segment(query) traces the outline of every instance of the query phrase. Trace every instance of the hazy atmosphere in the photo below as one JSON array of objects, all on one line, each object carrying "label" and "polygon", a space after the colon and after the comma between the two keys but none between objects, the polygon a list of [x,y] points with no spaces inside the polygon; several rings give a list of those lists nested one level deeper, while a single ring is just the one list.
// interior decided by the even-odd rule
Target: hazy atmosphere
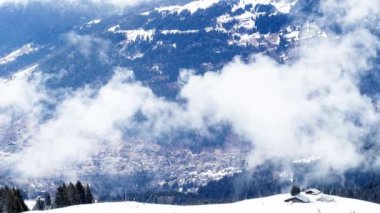
[{"label": "hazy atmosphere", "polygon": [[[198,195],[204,200],[221,202],[231,195],[232,200],[287,192],[292,185],[318,187],[326,193],[366,200],[379,203],[380,133],[377,128],[380,123],[379,97],[380,45],[380,0],[317,0],[199,0],[195,1],[159,0],[67,0],[58,2],[47,0],[0,0],[0,78],[0,186],[13,185],[26,188],[24,194],[34,196],[53,189],[62,182],[82,180],[94,188],[96,199],[113,200],[142,193],[175,192]],[[228,192],[216,191],[231,186]],[[261,187],[267,178],[271,183]]]}]

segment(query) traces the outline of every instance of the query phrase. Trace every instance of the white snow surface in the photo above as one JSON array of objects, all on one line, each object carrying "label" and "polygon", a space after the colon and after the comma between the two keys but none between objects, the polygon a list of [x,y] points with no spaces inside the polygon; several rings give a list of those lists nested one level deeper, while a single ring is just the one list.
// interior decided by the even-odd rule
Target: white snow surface
[{"label": "white snow surface", "polygon": [[161,13],[163,12],[168,13],[180,13],[185,10],[187,10],[192,14],[201,9],[206,9],[219,2],[221,0],[197,0],[199,1],[194,1],[189,3],[182,6],[180,5],[176,5],[164,7],[156,8],[155,10]]},{"label": "white snow surface", "polygon": [[151,29],[147,30],[140,28],[141,29],[124,30],[120,29],[120,25],[116,25],[111,27],[106,31],[113,33],[125,34],[126,39],[125,43],[132,43],[137,41],[138,40],[150,41],[152,40],[154,35],[155,35],[155,29]]},{"label": "white snow surface", "polygon": [[24,69],[18,71],[12,75],[11,79],[22,78],[28,78],[33,75],[31,74],[37,69],[39,65],[38,64],[34,64],[36,65],[33,65]]},{"label": "white snow surface", "polygon": [[274,1],[272,0],[271,2],[276,8],[279,12],[284,13],[289,13],[294,5],[296,4],[298,0],[280,0]]},{"label": "white snow surface", "polygon": [[278,11],[282,13],[289,13],[292,7],[296,4],[298,0],[241,0],[233,7],[232,12],[233,12],[241,8],[243,8],[247,5],[251,4],[254,8],[257,4],[263,4],[265,5],[272,4],[277,10]]},{"label": "white snow surface", "polygon": [[[167,13],[171,14],[180,13],[186,10],[190,12],[192,14],[199,10],[203,9],[207,9],[215,4],[219,3],[222,0],[196,0],[184,5],[173,5],[162,7],[161,7],[154,9],[156,11],[160,13]],[[271,4],[276,8],[278,12],[285,13],[289,13],[292,7],[296,4],[298,0],[238,0],[231,11],[233,12],[241,8],[243,8],[247,5],[251,5],[255,6],[258,4],[264,4],[266,5]],[[152,12],[150,11],[140,14],[143,15],[148,15]]]},{"label": "white snow surface", "polygon": [[120,25],[116,25],[111,27],[106,31],[110,32],[114,32],[112,33],[118,32],[116,31],[120,29]]},{"label": "white snow surface", "polygon": [[97,19],[90,21],[85,24],[90,25],[99,24],[101,21],[101,19]]},{"label": "white snow surface", "polygon": [[38,50],[37,46],[36,48],[32,43],[29,43],[14,51],[10,53],[2,58],[0,58],[0,65],[6,64],[14,61],[19,57],[24,56],[22,55],[27,55],[33,52]]},{"label": "white snow surface", "polygon": [[162,30],[161,33],[165,35],[172,34],[190,34],[197,33],[200,31],[198,30]]},{"label": "white snow surface", "polygon": [[25,200],[24,202],[30,210],[32,210],[36,202],[35,200]]},{"label": "white snow surface", "polygon": [[179,206],[169,205],[147,204],[132,202],[101,203],[86,205],[74,206],[65,208],[46,211],[48,213],[75,213],[92,212],[96,213],[105,212],[119,213],[123,212],[136,213],[192,213],[209,213],[214,212],[223,213],[236,212],[243,213],[247,212],[264,213],[272,212],[291,213],[353,213],[380,213],[380,205],[364,201],[333,196],[328,197],[333,198],[334,202],[322,202],[316,201],[316,197],[327,195],[309,196],[311,201],[310,203],[287,203],[283,201],[291,196],[288,194],[282,194],[274,196],[243,201],[230,204],[221,204],[192,206]]},{"label": "white snow surface", "polygon": [[[220,2],[220,0],[197,0],[184,5],[174,5],[156,8],[155,11],[162,13],[170,13],[168,14],[180,13],[186,10],[190,12],[192,14],[201,9],[206,9]],[[271,4],[276,7],[277,11],[281,12],[282,13],[289,13],[291,9],[296,3],[299,0],[239,0],[234,6],[232,10],[233,12],[240,8],[244,8],[246,5],[250,5],[250,4],[254,6],[258,4]],[[142,13],[142,15],[147,15],[151,12],[144,12],[146,13]]]},{"label": "white snow surface", "polygon": [[127,38],[126,43],[130,43],[135,42],[138,40],[150,41],[152,40],[154,35],[155,35],[155,30],[151,29],[153,30],[135,29],[137,30],[119,30],[114,33],[121,33],[125,34],[126,38]]},{"label": "white snow surface", "polygon": [[284,35],[285,38],[289,39],[298,40],[300,32],[301,31],[296,30],[295,31],[289,32],[290,33]]},{"label": "white snow surface", "polygon": [[301,159],[300,159],[292,161],[293,164],[309,164],[314,162],[320,160],[321,157],[317,156],[310,156],[312,157]]}]

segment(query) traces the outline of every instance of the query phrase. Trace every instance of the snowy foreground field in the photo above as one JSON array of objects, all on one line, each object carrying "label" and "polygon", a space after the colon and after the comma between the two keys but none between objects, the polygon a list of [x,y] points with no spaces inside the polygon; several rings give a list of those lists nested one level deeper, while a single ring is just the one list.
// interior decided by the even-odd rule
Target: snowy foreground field
[{"label": "snowy foreground field", "polygon": [[264,198],[248,200],[231,204],[222,204],[193,206],[177,206],[169,205],[147,204],[131,202],[101,203],[86,205],[75,206],[47,211],[53,213],[89,213],[98,212],[117,213],[121,212],[136,213],[210,213],[214,212],[221,213],[227,213],[232,212],[236,213],[253,212],[260,212],[265,213],[270,212],[293,213],[376,213],[380,213],[380,205],[368,202],[357,200],[331,196],[334,200],[334,202],[319,202],[312,198],[310,203],[287,203],[283,201],[291,196],[288,193]]}]

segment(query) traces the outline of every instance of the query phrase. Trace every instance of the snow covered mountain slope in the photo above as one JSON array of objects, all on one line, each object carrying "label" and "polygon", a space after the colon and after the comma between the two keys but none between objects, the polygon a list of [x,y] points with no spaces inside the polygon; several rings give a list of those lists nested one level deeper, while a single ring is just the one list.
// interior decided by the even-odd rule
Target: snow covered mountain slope
[{"label": "snow covered mountain slope", "polygon": [[74,206],[60,209],[51,210],[46,212],[59,213],[96,212],[111,212],[115,213],[120,212],[128,212],[132,213],[137,212],[146,212],[167,213],[171,212],[182,213],[191,213],[196,212],[200,213],[207,212],[237,212],[241,213],[248,212],[266,212],[301,213],[310,212],[327,213],[331,212],[338,213],[375,213],[380,212],[380,205],[363,201],[333,196],[330,196],[335,200],[332,202],[327,202],[311,201],[311,203],[287,203],[283,201],[291,196],[288,193],[264,198],[248,200],[230,204],[205,205],[195,206],[178,206],[168,205],[146,204],[134,202],[102,203],[87,205]]}]

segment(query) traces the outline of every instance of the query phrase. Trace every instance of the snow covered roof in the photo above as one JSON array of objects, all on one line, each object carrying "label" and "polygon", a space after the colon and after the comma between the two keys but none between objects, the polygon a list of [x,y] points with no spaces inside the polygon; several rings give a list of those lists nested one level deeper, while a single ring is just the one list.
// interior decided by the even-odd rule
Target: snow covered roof
[{"label": "snow covered roof", "polygon": [[298,194],[296,195],[284,200],[286,202],[297,202],[308,203],[310,202],[310,198],[309,198],[306,196],[302,194]]},{"label": "snow covered roof", "polygon": [[325,195],[321,195],[320,197],[316,199],[317,201],[322,202],[335,202],[335,199],[331,196]]}]

